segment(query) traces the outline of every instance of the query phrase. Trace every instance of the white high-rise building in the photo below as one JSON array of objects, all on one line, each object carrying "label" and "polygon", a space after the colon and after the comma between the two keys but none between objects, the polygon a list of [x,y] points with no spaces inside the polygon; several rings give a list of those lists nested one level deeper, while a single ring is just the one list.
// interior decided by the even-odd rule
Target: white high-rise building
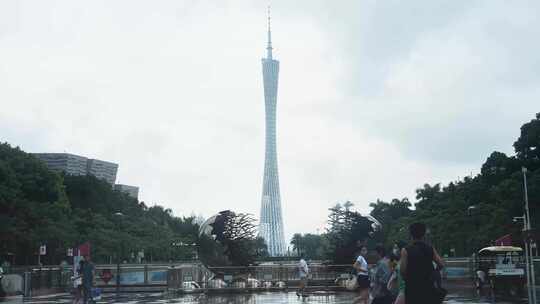
[{"label": "white high-rise building", "polygon": [[52,170],[58,172],[64,172],[70,175],[92,175],[100,179],[103,179],[111,184],[115,184],[118,167],[118,164],[110,162],[87,158],[82,156],[66,153],[33,153],[34,156],[46,163],[47,166]]},{"label": "white high-rise building", "polygon": [[279,61],[272,58],[272,49],[270,21],[270,15],[268,18],[268,32],[267,57],[262,59],[263,78],[264,86],[266,136],[265,141],[265,160],[263,180],[263,187],[261,203],[261,211],[259,233],[264,238],[271,256],[281,256],[285,255],[286,248],[285,243],[280,194],[276,141],[276,112],[279,66]]},{"label": "white high-rise building", "polygon": [[100,179],[105,179],[108,183],[113,184],[115,183],[118,168],[118,164],[110,162],[94,159],[89,159],[87,163],[87,174],[92,175]]},{"label": "white high-rise building", "polygon": [[48,168],[54,171],[59,172],[64,172],[70,175],[87,175],[87,163],[88,159],[82,156],[66,153],[35,153],[31,155],[33,155],[41,160],[47,164]]}]

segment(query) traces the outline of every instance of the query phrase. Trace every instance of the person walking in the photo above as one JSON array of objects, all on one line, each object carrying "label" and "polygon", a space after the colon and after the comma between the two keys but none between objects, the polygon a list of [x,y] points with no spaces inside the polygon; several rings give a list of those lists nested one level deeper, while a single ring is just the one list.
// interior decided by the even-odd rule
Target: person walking
[{"label": "person walking", "polygon": [[434,268],[432,262],[435,262],[439,269],[443,269],[443,263],[441,258],[435,249],[423,241],[427,227],[422,223],[412,223],[409,228],[412,239],[411,244],[402,250],[400,262],[400,272],[405,281],[405,300],[407,304],[437,304],[442,303],[440,295],[434,285],[433,276]]},{"label": "person walking", "polygon": [[369,298],[369,289],[370,285],[368,265],[366,259],[368,251],[367,247],[365,245],[361,245],[358,256],[353,266],[357,273],[357,283],[359,291],[359,297],[355,299],[355,303],[362,304],[368,304]]},{"label": "person walking", "polygon": [[76,274],[73,278],[74,292],[74,304],[80,304],[83,299],[83,295],[82,274],[82,270],[84,265],[84,261],[81,260],[78,264],[77,268],[76,269]]},{"label": "person walking", "polygon": [[93,263],[92,264],[91,259],[89,255],[85,255],[84,257],[84,261],[82,269],[82,282],[83,286],[84,304],[91,303],[93,303],[92,294],[92,290],[95,272],[95,267]]},{"label": "person walking", "polygon": [[393,266],[392,275],[388,284],[388,289],[393,295],[394,300],[393,304],[405,304],[405,283],[401,275],[400,271],[400,267],[401,251],[404,247],[404,242],[398,242],[394,244],[392,255],[392,259],[391,263]]},{"label": "person walking", "polygon": [[299,290],[295,293],[298,297],[302,296],[303,297],[307,296],[305,293],[305,288],[307,287],[309,274],[309,268],[306,261],[305,260],[303,255],[300,255],[300,260],[298,264],[299,278],[300,279],[299,286]]},{"label": "person walking", "polygon": [[372,304],[391,304],[393,299],[392,295],[388,289],[388,283],[392,274],[390,267],[390,259],[387,257],[385,248],[381,245],[376,246],[376,251],[379,259],[373,277],[373,286],[372,293],[373,299]]}]

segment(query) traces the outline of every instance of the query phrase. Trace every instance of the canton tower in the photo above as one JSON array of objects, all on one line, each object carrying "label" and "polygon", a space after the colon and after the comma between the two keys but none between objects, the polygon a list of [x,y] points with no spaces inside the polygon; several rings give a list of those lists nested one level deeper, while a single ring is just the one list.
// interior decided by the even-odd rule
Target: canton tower
[{"label": "canton tower", "polygon": [[264,88],[266,133],[265,142],[265,159],[261,208],[260,225],[259,230],[267,245],[270,256],[281,256],[285,255],[285,244],[280,195],[276,145],[276,111],[279,65],[279,61],[272,59],[271,29],[270,26],[270,16],[268,16],[268,41],[266,58],[262,59],[263,80]]}]

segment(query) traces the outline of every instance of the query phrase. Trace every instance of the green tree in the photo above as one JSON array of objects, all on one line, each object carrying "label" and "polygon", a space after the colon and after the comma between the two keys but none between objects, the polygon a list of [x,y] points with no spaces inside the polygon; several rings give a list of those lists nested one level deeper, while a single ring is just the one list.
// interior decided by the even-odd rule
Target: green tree
[{"label": "green tree", "polygon": [[[50,252],[54,253],[64,251],[65,247],[65,242],[70,240],[73,236],[69,233],[69,223],[68,218],[71,211],[62,183],[62,177],[48,170],[44,164],[18,148],[12,148],[8,143],[2,143],[0,147],[0,219],[2,231],[0,235],[0,254],[4,256],[10,254],[15,254],[16,263],[36,263],[37,257],[35,253],[41,244],[47,244]],[[57,262],[57,258],[53,255],[47,262]]]},{"label": "green tree", "polygon": [[524,166],[531,170],[535,170],[540,168],[540,113],[536,114],[536,118],[525,124],[521,127],[521,132],[519,137],[513,145],[516,153],[517,158],[522,162]]},{"label": "green tree", "polygon": [[400,220],[411,215],[412,210],[410,209],[412,205],[407,198],[400,199],[394,199],[389,203],[379,200],[375,203],[370,203],[371,210],[370,215],[377,219],[382,224],[382,228],[378,235],[377,240],[390,247],[397,239],[394,240],[389,237],[391,233],[395,231],[396,224],[402,229]]},{"label": "green tree", "polygon": [[370,236],[373,232],[372,223],[369,219],[363,216],[359,213],[343,209],[339,204],[334,207],[329,209],[330,213],[328,217],[328,226],[326,230],[326,236],[328,242],[326,256],[335,263],[342,264],[347,264],[352,263],[356,252],[361,244],[365,244]]},{"label": "green tree", "polygon": [[308,234],[304,234],[297,233],[292,236],[290,244],[293,246],[293,250],[299,255],[302,254],[305,258],[310,259],[322,260],[326,258],[325,254],[325,250],[327,247],[327,241],[326,234],[321,235],[306,233]]},{"label": "green tree", "polygon": [[[148,208],[144,202],[140,202],[124,193],[112,189],[111,185],[92,176],[73,176],[55,173],[49,170],[43,162],[17,148],[5,143],[0,145],[0,258],[14,254],[16,264],[34,264],[38,261],[35,253],[41,244],[47,245],[47,255],[40,260],[47,264],[57,264],[66,257],[67,248],[71,248],[88,241],[91,245],[92,253],[96,262],[109,262],[117,259],[132,260],[132,254],[142,250],[148,253],[148,259],[154,261],[164,261],[184,259],[193,255],[193,248],[174,248],[171,244],[177,239],[191,244],[197,241],[198,226],[192,217],[175,217],[171,210],[158,206]],[[120,218],[116,214],[123,214]]]},{"label": "green tree", "polygon": [[432,185],[426,184],[417,190],[415,210],[395,221],[393,210],[384,202],[372,203],[372,214],[383,222],[384,240],[388,244],[394,240],[406,237],[407,225],[415,221],[425,222],[430,228],[429,240],[444,254],[449,254],[451,249],[455,248],[457,255],[469,255],[480,248],[492,244],[494,240],[506,234],[512,234],[516,245],[521,245],[520,224],[512,223],[512,217],[523,215],[523,177],[521,171],[522,165],[529,169],[527,173],[531,213],[532,224],[535,228],[540,223],[538,205],[533,202],[540,201],[540,177],[539,152],[537,148],[540,143],[540,115],[536,114],[536,118],[522,126],[520,135],[514,144],[516,156],[508,156],[500,152],[493,152],[482,165],[480,174],[468,177],[456,182],[452,182],[443,187],[439,184]]},{"label": "green tree", "polygon": [[293,251],[295,251],[298,256],[301,254],[302,248],[301,250],[302,240],[302,234],[299,233],[295,233],[292,238],[290,243],[293,247]]}]

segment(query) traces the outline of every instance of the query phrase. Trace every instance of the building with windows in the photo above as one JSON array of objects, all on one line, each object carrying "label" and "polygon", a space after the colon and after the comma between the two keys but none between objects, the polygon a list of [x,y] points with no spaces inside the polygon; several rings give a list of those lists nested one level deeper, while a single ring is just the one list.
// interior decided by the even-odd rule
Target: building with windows
[{"label": "building with windows", "polygon": [[126,185],[122,184],[115,184],[114,186],[114,190],[120,191],[126,193],[131,197],[138,199],[139,188],[135,186]]},{"label": "building with windows", "polygon": [[87,164],[88,158],[80,156],[66,153],[35,153],[34,156],[45,162],[50,169],[57,172],[64,172],[71,175],[87,175]]},{"label": "building with windows", "polygon": [[118,169],[118,164],[110,162],[94,159],[88,159],[87,166],[87,174],[92,175],[100,179],[106,180],[108,183],[113,184],[115,183]]},{"label": "building with windows", "polygon": [[43,161],[52,170],[58,172],[64,172],[70,175],[92,175],[104,180],[111,184],[115,184],[118,168],[118,164],[94,159],[89,159],[83,156],[66,153],[33,153],[32,155]]}]

